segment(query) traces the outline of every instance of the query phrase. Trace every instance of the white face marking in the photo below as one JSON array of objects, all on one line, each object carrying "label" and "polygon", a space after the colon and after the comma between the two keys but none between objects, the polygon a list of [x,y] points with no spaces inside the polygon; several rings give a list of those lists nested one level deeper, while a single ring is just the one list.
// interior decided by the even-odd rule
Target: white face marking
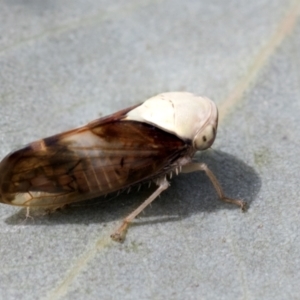
[{"label": "white face marking", "polygon": [[147,100],[142,104],[128,113],[126,118],[123,120],[132,120],[147,123],[158,127],[177,136],[182,139],[191,140],[195,149],[199,150],[203,150],[211,146],[215,138],[217,130],[218,116],[217,108],[214,102],[207,98],[196,96],[190,93],[182,92],[172,92],[160,94]]}]

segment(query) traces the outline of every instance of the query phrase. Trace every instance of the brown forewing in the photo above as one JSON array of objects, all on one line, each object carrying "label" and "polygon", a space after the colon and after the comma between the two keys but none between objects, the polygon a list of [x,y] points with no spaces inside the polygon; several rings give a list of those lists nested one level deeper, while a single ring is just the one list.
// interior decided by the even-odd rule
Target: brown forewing
[{"label": "brown forewing", "polygon": [[94,121],[81,128],[76,129],[35,142],[7,156],[0,164],[0,201],[14,205],[31,206],[61,206],[65,204],[88,199],[119,190],[167,172],[175,161],[186,154],[189,147],[186,143],[175,136],[148,124],[131,121],[122,121],[123,117],[129,109],[110,116]]}]

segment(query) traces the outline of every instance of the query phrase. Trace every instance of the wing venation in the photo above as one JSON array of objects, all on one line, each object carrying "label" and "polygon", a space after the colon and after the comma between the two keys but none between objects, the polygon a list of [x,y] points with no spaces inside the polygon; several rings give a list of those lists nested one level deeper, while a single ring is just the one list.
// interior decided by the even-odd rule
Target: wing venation
[{"label": "wing venation", "polygon": [[188,144],[175,136],[150,125],[132,121],[124,121],[110,117],[98,122],[94,121],[83,127],[35,142],[7,156],[0,164],[0,201],[15,205],[32,206],[52,206],[62,205],[95,197],[122,189],[145,180],[150,179],[166,171],[174,162],[185,154],[188,148]]}]

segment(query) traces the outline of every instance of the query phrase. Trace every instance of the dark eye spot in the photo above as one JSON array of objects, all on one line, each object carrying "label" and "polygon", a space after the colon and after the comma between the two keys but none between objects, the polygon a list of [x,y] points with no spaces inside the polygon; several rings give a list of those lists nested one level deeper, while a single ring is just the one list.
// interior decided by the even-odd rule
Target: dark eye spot
[{"label": "dark eye spot", "polygon": [[206,136],[203,136],[202,138],[203,142],[206,142],[207,140]]}]

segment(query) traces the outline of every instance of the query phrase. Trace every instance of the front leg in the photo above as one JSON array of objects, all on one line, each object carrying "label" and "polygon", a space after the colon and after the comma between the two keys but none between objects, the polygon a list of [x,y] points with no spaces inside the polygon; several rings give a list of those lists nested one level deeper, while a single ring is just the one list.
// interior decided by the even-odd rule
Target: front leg
[{"label": "front leg", "polygon": [[228,203],[234,204],[240,207],[241,207],[242,211],[245,211],[247,207],[247,203],[244,201],[237,199],[233,199],[226,196],[225,195],[221,186],[217,179],[213,173],[207,166],[206,164],[202,163],[190,162],[192,163],[187,164],[182,167],[182,172],[184,173],[188,173],[198,171],[204,171],[212,183],[220,199],[221,200]]}]

